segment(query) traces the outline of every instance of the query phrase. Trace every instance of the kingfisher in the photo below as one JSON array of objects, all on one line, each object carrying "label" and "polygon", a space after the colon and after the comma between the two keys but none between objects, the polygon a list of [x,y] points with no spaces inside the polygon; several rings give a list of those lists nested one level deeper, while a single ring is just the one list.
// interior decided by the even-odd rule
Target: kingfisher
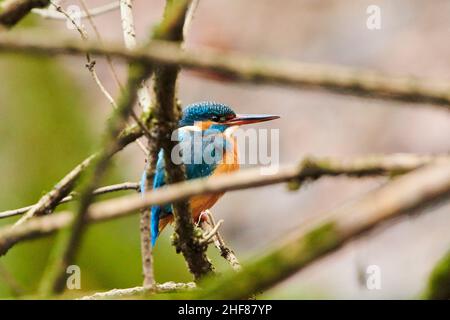
[{"label": "kingfisher", "polygon": [[[179,142],[179,152],[172,152],[171,159],[175,153],[179,159],[178,161],[185,166],[187,180],[229,173],[239,170],[239,164],[237,140],[233,134],[239,126],[273,120],[280,117],[275,115],[251,114],[237,114],[227,105],[215,102],[206,101],[188,105],[183,111],[176,134]],[[151,206],[151,242],[153,247],[158,236],[168,223],[173,222],[173,213],[172,204]],[[200,220],[201,213],[209,209],[222,197],[224,193],[214,193],[216,194],[193,196],[188,201],[194,223]],[[153,189],[160,188],[165,185],[165,165],[164,152],[161,148],[159,152],[153,180]],[[141,179],[141,193],[145,192],[146,171],[145,169]]]}]

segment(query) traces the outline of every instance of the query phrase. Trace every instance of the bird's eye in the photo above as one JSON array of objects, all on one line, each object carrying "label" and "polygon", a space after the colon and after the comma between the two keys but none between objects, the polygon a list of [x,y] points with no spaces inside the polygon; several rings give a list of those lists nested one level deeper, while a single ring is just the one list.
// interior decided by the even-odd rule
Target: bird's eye
[{"label": "bird's eye", "polygon": [[211,115],[211,120],[215,122],[218,122],[219,121],[219,117],[215,115],[213,115],[212,117]]}]

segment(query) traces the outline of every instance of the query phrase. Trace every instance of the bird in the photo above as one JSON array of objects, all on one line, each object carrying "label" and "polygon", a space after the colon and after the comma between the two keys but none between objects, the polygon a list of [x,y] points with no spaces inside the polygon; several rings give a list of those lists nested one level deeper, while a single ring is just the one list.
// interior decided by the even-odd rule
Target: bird
[{"label": "bird", "polygon": [[[185,165],[186,179],[190,180],[229,173],[239,170],[238,150],[237,141],[233,134],[239,126],[278,119],[277,115],[253,114],[236,114],[231,107],[225,104],[211,101],[204,101],[187,105],[182,113],[178,126],[177,138],[183,146],[179,153],[181,163]],[[151,245],[154,246],[159,235],[166,225],[173,221],[173,209],[171,204],[165,205],[155,205],[151,207],[150,229],[151,233]],[[222,197],[223,193],[193,196],[188,201],[194,223],[198,221],[201,213],[209,209]],[[153,183],[153,189],[161,188],[166,184],[164,150],[161,149],[158,154]],[[146,190],[147,169],[145,170],[141,178],[140,189],[143,194]]]}]

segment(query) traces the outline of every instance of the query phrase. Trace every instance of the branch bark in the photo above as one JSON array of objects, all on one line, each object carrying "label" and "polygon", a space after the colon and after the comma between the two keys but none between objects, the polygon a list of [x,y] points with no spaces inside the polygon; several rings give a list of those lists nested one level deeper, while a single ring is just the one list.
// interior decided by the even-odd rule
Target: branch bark
[{"label": "branch bark", "polygon": [[120,133],[124,128],[133,106],[136,100],[137,89],[140,84],[150,73],[150,68],[138,69],[133,64],[129,69],[129,76],[126,88],[123,92],[120,100],[108,127],[103,147],[95,161],[95,165],[92,172],[88,178],[88,182],[81,191],[79,207],[70,228],[67,233],[62,239],[60,246],[57,246],[57,250],[56,257],[53,264],[49,268],[47,273],[44,277],[41,288],[41,293],[46,296],[60,293],[64,290],[66,275],[66,269],[72,262],[75,257],[87,220],[88,209],[93,199],[93,192],[99,185],[109,165],[110,158],[113,156],[120,144],[118,137]]},{"label": "branch bark", "polygon": [[[260,174],[259,169],[251,169],[245,170],[225,176],[218,176],[178,183],[145,193],[144,197],[137,195],[130,195],[95,203],[90,207],[88,215],[88,222],[97,222],[121,217],[146,207],[171,203],[197,195],[208,193],[214,193],[251,188],[295,180],[299,182],[318,178],[324,176],[348,175],[357,177],[379,175],[396,175],[417,169],[427,164],[435,164],[448,163],[450,159],[444,156],[435,158],[426,156],[422,157],[410,155],[395,155],[391,156],[372,157],[342,160],[330,158],[304,159],[300,165],[291,165],[280,168],[277,174],[269,176]],[[74,216],[69,211],[48,216],[37,217],[13,229],[7,226],[0,229],[0,256],[4,254],[8,249],[18,242],[48,235],[69,225]]]},{"label": "branch bark", "polygon": [[[119,3],[116,1],[110,3],[82,11],[79,17],[82,19],[92,17],[98,16],[114,11],[119,8]],[[43,9],[32,9],[31,12],[40,16],[45,19],[62,20],[66,20],[66,16],[55,10]]]},{"label": "branch bark", "polygon": [[37,8],[44,8],[48,6],[51,0],[8,0],[0,6],[4,9],[0,13],[0,31],[3,29],[12,27],[16,24],[29,13],[32,9]]},{"label": "branch bark", "polygon": [[[148,290],[155,290],[155,281],[153,267],[153,261],[151,241],[150,220],[150,210],[147,208],[141,210],[140,223],[141,252],[142,260],[142,265],[144,280],[142,286]],[[124,41],[126,48],[132,50],[137,47],[136,32],[134,25],[134,20],[131,0],[120,0],[120,5],[121,19]],[[150,98],[148,86],[146,84],[144,80],[140,86],[137,93],[138,97],[138,103],[145,112],[150,112]],[[147,159],[154,157],[153,150],[151,150],[152,133],[148,132],[148,146],[146,155]],[[147,190],[151,189],[151,181],[147,181]]]},{"label": "branch bark", "polygon": [[14,37],[8,36],[0,36],[0,51],[17,52],[48,55],[70,54],[80,55],[89,52],[96,54],[109,55],[131,61],[138,61],[145,64],[161,64],[171,66],[180,66],[184,68],[216,74],[231,80],[248,83],[284,85],[302,89],[319,89],[345,95],[351,95],[369,98],[375,98],[414,103],[430,103],[450,111],[450,83],[446,81],[389,75],[384,75],[372,70],[357,69],[333,65],[323,65],[309,64],[286,60],[266,59],[235,53],[225,53],[205,48],[192,49],[184,52],[177,45],[153,40],[145,49],[127,50],[123,46],[110,43],[101,44],[93,43],[86,43],[65,39],[54,39],[15,35]]},{"label": "branch bark", "polygon": [[[139,296],[144,297],[148,293],[148,289],[144,287],[132,287],[134,288],[118,289],[114,289],[106,292],[102,292],[96,293],[92,295],[82,297],[78,300],[96,300],[115,299],[134,298]],[[167,282],[165,283],[155,285],[155,293],[162,293],[181,292],[195,290],[196,286],[194,282],[184,283]]]},{"label": "branch bark", "polygon": [[[103,187],[97,189],[92,193],[95,195],[100,195],[113,192],[128,190],[134,190],[139,191],[139,184],[132,182],[125,182],[119,184],[111,185]],[[23,214],[36,207],[39,206],[39,202],[38,204],[31,205],[26,207],[0,212],[0,219],[14,216]],[[77,198],[78,194],[72,191],[69,195],[64,197],[57,203],[53,203],[54,207],[64,203],[70,202]],[[50,199],[52,192],[43,197],[43,199]],[[59,189],[57,193],[61,192]],[[48,212],[47,210],[43,212]],[[54,208],[51,209],[54,210]]]},{"label": "branch bark", "polygon": [[[150,152],[155,155],[163,148],[167,184],[177,183],[185,180],[184,166],[173,164],[171,157],[171,153],[177,142],[170,139],[172,133],[177,129],[181,111],[176,101],[176,81],[180,68],[176,65],[169,66],[156,66],[152,85],[155,121],[154,129],[156,133],[154,142],[149,145]],[[177,251],[182,253],[193,276],[197,280],[211,272],[213,267],[206,255],[207,245],[200,242],[195,232],[188,203],[184,200],[173,204],[174,227],[175,233],[173,242]],[[155,30],[154,39],[171,41],[180,45],[183,40],[183,30],[186,16],[191,0],[187,1],[167,1],[165,10],[163,23]],[[147,176],[152,176],[156,166],[156,158],[152,157],[152,162],[148,164]],[[169,20],[171,16],[177,17],[169,24],[164,22]]]},{"label": "branch bark", "polygon": [[296,231],[284,238],[279,245],[273,248],[252,262],[245,264],[241,273],[229,272],[218,279],[213,279],[201,285],[206,289],[185,297],[192,299],[242,299],[247,298],[254,294],[270,288],[321,257],[336,250],[362,233],[378,225],[386,220],[432,203],[450,196],[450,161],[445,163],[433,164],[404,175],[393,180],[376,190],[367,194],[356,201],[343,206],[337,209],[320,215],[300,227]]}]

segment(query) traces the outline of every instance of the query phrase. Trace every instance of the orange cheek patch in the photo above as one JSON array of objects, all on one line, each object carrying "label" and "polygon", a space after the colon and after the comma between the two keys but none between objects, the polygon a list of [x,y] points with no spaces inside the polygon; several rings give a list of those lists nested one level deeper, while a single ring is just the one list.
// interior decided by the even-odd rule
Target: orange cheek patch
[{"label": "orange cheek patch", "polygon": [[209,129],[212,124],[213,126],[213,122],[211,121],[204,121],[200,122],[194,124],[201,129],[203,131]]}]

